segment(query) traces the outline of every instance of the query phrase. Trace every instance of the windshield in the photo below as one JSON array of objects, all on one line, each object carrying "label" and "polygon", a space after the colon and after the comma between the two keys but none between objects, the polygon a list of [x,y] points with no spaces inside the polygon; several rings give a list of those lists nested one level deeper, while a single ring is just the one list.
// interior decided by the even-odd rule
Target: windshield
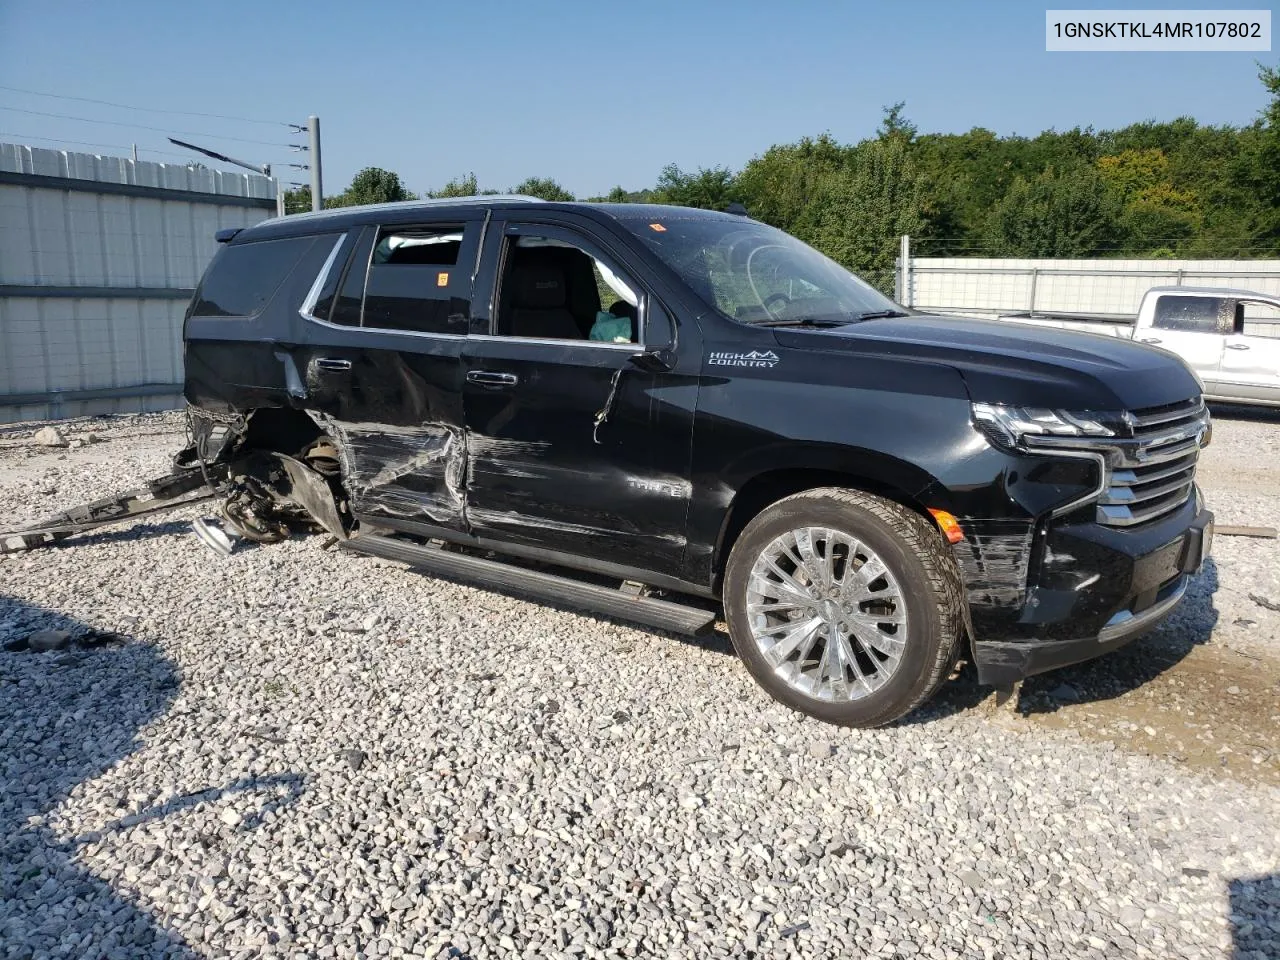
[{"label": "windshield", "polygon": [[830,259],[780,230],[746,219],[680,215],[674,208],[670,217],[647,212],[643,219],[624,218],[622,222],[709,303],[729,318],[748,323],[823,322],[851,322],[867,315],[904,314],[898,305]]}]

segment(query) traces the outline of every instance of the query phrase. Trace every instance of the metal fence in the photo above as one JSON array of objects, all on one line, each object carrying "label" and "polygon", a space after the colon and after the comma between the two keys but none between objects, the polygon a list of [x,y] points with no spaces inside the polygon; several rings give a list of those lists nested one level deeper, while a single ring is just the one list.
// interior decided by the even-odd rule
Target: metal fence
[{"label": "metal fence", "polygon": [[[1165,285],[1241,288],[1280,297],[1280,260],[1153,260],[931,258],[910,257],[909,244],[904,241],[897,282],[898,300],[923,311],[985,317],[1016,313],[1061,313],[1114,321],[1133,321],[1144,293],[1152,286]],[[1246,314],[1258,334],[1280,336],[1280,324],[1256,322]]]},{"label": "metal fence", "polygon": [[216,247],[214,234],[219,228],[251,225],[275,214],[277,183],[267,177],[0,143],[0,422],[170,408],[181,402],[182,360],[181,322],[186,303]]}]

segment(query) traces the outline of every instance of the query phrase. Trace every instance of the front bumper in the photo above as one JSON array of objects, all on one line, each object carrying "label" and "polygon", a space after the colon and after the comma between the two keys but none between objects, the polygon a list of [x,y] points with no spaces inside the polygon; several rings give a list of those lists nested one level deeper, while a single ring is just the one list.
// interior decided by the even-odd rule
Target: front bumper
[{"label": "front bumper", "polygon": [[1003,686],[1035,674],[1088,660],[1112,651],[1156,626],[1174,611],[1185,594],[1191,576],[1199,570],[1209,552],[1213,527],[1213,514],[1200,508],[1196,496],[1183,508],[1146,530],[1118,530],[1091,524],[1068,524],[1046,529],[1029,550],[1027,590],[1013,603],[977,603],[970,593],[974,631],[973,654],[981,683]]}]

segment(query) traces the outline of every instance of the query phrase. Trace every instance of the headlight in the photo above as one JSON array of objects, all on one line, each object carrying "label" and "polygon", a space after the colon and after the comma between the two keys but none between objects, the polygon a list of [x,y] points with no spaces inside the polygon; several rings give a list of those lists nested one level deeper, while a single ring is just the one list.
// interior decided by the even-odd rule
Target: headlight
[{"label": "headlight", "polygon": [[1039,437],[1114,437],[1116,432],[1099,421],[1099,414],[985,403],[972,403],[972,412],[975,423],[994,443],[1009,448],[1020,446]]}]

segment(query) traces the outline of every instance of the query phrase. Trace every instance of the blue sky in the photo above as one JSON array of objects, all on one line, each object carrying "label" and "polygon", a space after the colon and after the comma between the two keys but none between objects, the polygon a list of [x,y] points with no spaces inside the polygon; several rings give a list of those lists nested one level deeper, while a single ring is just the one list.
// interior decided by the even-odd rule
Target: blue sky
[{"label": "blue sky", "polygon": [[[528,175],[553,176],[579,196],[652,185],[664,165],[737,167],[772,144],[827,131],[844,142],[872,135],[885,105],[902,99],[921,132],[960,132],[979,125],[1007,135],[1091,125],[1100,128],[1187,115],[1214,125],[1251,123],[1265,102],[1256,62],[1278,63],[1278,53],[1046,53],[1043,4],[1023,2],[677,2],[421,2],[389,0],[361,5],[326,1],[280,3],[221,0],[205,4],[137,1],[45,3],[0,0],[0,85],[147,107],[301,123],[312,112],[322,117],[326,193],[339,192],[359,168],[372,164],[396,170],[410,188],[421,191],[473,170],[484,187],[506,189]],[[34,136],[97,143],[96,152],[119,153],[118,146],[175,150],[154,127],[199,134],[198,140],[253,162],[303,162],[284,126],[127,110],[0,90],[0,139],[55,146]],[[1197,9],[1263,7],[1245,2],[1187,4]],[[306,180],[306,172],[278,169],[286,179]],[[180,157],[144,152],[143,158],[178,161]]]}]

